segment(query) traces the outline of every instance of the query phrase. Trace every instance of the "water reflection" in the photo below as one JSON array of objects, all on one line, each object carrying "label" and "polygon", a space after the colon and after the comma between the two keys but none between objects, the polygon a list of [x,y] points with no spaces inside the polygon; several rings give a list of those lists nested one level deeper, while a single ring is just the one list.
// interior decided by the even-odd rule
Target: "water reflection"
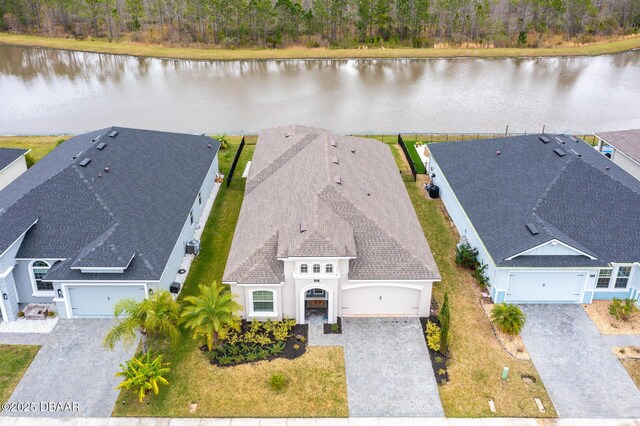
[{"label": "water reflection", "polygon": [[506,124],[515,131],[539,131],[542,126],[559,131],[596,131],[640,126],[640,51],[599,57],[554,58],[389,60],[330,60],[234,61],[228,62],[155,59],[54,50],[0,46],[0,98],[13,100],[0,103],[0,133],[42,133],[75,132],[114,124],[192,132],[253,132],[265,127],[295,122],[328,127],[341,132],[394,132],[399,131],[466,132],[501,131]]}]

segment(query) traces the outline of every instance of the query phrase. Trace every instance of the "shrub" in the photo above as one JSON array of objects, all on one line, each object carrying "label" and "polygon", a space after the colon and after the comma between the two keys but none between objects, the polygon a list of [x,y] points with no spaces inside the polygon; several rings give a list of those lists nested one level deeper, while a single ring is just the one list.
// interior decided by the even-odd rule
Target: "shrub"
[{"label": "shrub", "polygon": [[274,373],[276,374],[272,374],[269,380],[269,385],[275,392],[281,391],[285,389],[288,383],[287,379],[285,375],[278,373]]},{"label": "shrub", "polygon": [[479,263],[477,258],[478,254],[478,249],[474,248],[468,243],[465,243],[457,246],[456,257],[455,259],[457,264],[462,266],[468,269],[475,269]]},{"label": "shrub", "polygon": [[340,331],[340,327],[339,324],[335,323],[333,324],[331,324],[331,332],[334,333],[338,333]]},{"label": "shrub", "polygon": [[427,346],[434,351],[438,351],[440,348],[441,330],[439,326],[435,323],[428,321],[426,328]]},{"label": "shrub", "polygon": [[296,350],[300,349],[300,345],[296,343],[296,344],[293,345],[293,348]]},{"label": "shrub", "polygon": [[24,311],[19,311],[17,315],[20,319],[21,318],[25,317],[25,315]]},{"label": "shrub", "polygon": [[633,317],[639,310],[634,300],[630,299],[620,299],[614,298],[609,308],[609,313],[613,316],[618,320],[627,321]]},{"label": "shrub", "polygon": [[134,357],[125,363],[120,365],[123,370],[115,374],[125,379],[116,388],[121,389],[134,391],[138,396],[140,402],[142,403],[147,393],[153,391],[156,396],[159,392],[159,384],[166,385],[170,383],[163,377],[170,371],[169,364],[162,361],[162,354],[152,359],[151,354],[148,350],[146,353],[138,357]]},{"label": "shrub", "polygon": [[505,333],[512,335],[519,335],[526,321],[526,317],[522,311],[518,306],[504,303],[494,305],[491,315],[493,321],[497,327],[499,329]]},{"label": "shrub", "polygon": [[450,315],[449,301],[448,297],[448,293],[445,291],[443,303],[439,313],[438,318],[440,321],[440,342],[439,349],[440,353],[445,354],[448,349],[449,337]]},{"label": "shrub", "polygon": [[480,262],[476,267],[472,275],[473,277],[481,288],[486,289],[489,284],[489,278],[486,273],[488,265]]},{"label": "shrub", "polygon": [[47,316],[51,318],[55,317],[56,316],[56,312],[54,311],[47,311]]},{"label": "shrub", "polygon": [[306,338],[302,335],[297,335],[297,340],[302,343],[304,343],[306,340]]},{"label": "shrub", "polygon": [[226,134],[219,134],[214,136],[214,139],[218,140],[220,143],[220,149],[224,150],[229,148],[230,145]]}]

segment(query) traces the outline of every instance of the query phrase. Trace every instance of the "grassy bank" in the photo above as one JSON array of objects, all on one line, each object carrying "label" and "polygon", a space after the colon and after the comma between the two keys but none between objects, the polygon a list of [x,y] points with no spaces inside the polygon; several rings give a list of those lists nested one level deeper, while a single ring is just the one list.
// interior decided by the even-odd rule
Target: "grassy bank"
[{"label": "grassy bank", "polygon": [[134,56],[202,60],[259,60],[282,59],[325,59],[372,58],[435,58],[458,57],[526,57],[557,56],[591,56],[621,52],[640,48],[640,36],[582,45],[547,48],[425,48],[421,49],[409,48],[385,49],[333,49],[319,48],[315,49],[295,48],[271,49],[218,49],[171,47],[156,45],[112,42],[100,40],[80,40],[0,33],[0,44],[40,47],[102,53],[130,55]]}]

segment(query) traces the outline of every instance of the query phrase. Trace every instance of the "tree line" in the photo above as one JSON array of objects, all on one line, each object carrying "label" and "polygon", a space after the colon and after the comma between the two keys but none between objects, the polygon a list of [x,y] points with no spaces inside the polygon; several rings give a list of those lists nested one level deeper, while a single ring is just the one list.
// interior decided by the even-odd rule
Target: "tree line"
[{"label": "tree line", "polygon": [[370,45],[428,47],[441,42],[456,44],[471,43],[483,45],[536,47],[569,39],[588,41],[604,36],[638,33],[640,26],[640,0],[1,0],[0,5],[0,31],[83,38],[88,37],[104,37],[110,40],[213,45],[230,48],[251,46],[262,47],[306,46],[351,47]]}]

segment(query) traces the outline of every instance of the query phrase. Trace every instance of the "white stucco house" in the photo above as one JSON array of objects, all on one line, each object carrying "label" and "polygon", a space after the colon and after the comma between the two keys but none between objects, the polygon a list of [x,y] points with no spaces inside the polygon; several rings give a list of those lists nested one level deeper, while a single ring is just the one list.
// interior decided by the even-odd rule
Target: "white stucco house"
[{"label": "white stucco house", "polygon": [[198,219],[212,190],[218,169],[219,142],[210,137],[112,127],[74,137],[64,142],[0,192],[0,311],[4,321],[13,321],[26,304],[43,303],[54,305],[61,318],[112,317],[114,304],[122,297],[141,299],[160,289],[170,289],[176,278],[184,257],[187,243],[193,236]]},{"label": "white stucco house", "polygon": [[640,182],[580,139],[563,135],[529,135],[485,140],[430,144],[431,161],[430,170],[443,202],[461,237],[478,249],[480,260],[488,265],[491,297],[497,302],[522,303],[590,303],[596,299],[638,298],[640,285]]},{"label": "white stucco house", "polygon": [[597,150],[605,154],[614,162],[633,176],[640,180],[640,129],[606,132],[594,134],[598,140]]},{"label": "white stucco house", "polygon": [[432,284],[441,278],[389,147],[376,140],[335,135],[325,130],[299,126],[288,126],[261,131],[246,183],[245,195],[223,279],[243,307],[242,316],[247,319],[267,320],[289,317],[303,324],[312,312],[322,316],[332,324],[338,317],[360,315],[396,315],[429,316]]},{"label": "white stucco house", "polygon": [[27,170],[27,165],[25,156],[28,154],[29,150],[6,148],[0,148],[0,191],[10,184],[12,182],[19,176]]}]

